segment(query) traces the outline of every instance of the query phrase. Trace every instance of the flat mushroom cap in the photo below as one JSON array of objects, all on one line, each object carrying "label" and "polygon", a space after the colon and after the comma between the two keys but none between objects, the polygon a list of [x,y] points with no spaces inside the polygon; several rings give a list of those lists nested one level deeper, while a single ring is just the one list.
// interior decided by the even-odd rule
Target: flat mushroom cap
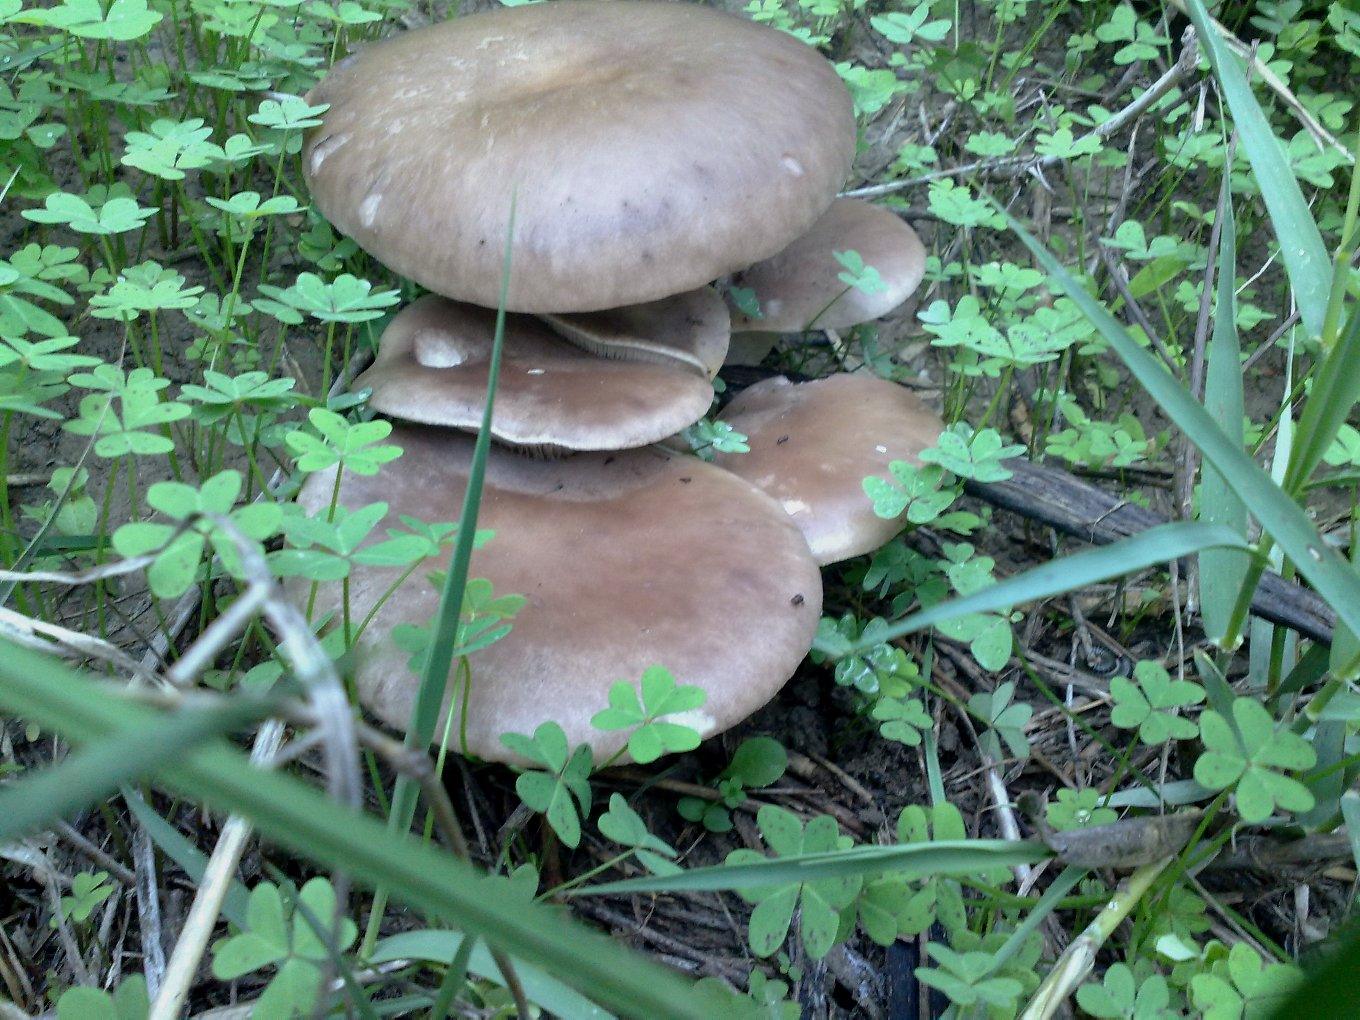
[{"label": "flat mushroom cap", "polygon": [[887,476],[889,462],[902,459],[920,465],[919,452],[935,445],[944,427],[939,417],[909,390],[870,374],[857,372],[794,385],[781,375],[750,386],[729,403],[720,417],[748,437],[749,453],[717,454],[715,463],[749,481],[776,498],[801,529],[819,565],[826,565],[874,551],[901,530],[901,521],[878,518],[861,482],[868,475]]},{"label": "flat mushroom cap", "polygon": [[512,194],[518,195],[507,309],[526,312],[589,311],[640,303],[695,288],[773,254],[808,228],[827,207],[848,173],[856,142],[851,98],[832,65],[810,47],[783,32],[697,4],[649,1],[556,0],[471,15],[391,37],[338,64],[307,98],[331,107],[304,142],[304,171],[316,206],[332,223],[393,270],[449,297],[495,307],[499,293]]},{"label": "flat mushroom cap", "polygon": [[724,363],[730,340],[730,317],[726,304],[713,287],[705,287],[651,302],[595,312],[554,315],[545,313],[542,317],[560,336],[597,355],[625,360],[640,360],[668,364],[683,363],[713,378]]},{"label": "flat mushroom cap", "polygon": [[[838,198],[808,231],[775,255],[746,269],[734,277],[733,284],[753,290],[764,317],[753,318],[736,311],[731,326],[736,331],[796,332],[810,328],[843,329],[884,316],[903,303],[918,287],[925,271],[925,249],[915,231],[893,212],[860,200]],[[859,252],[866,266],[875,268],[887,288],[873,295],[847,286],[838,278],[843,269],[833,254],[849,250]]]},{"label": "flat mushroom cap", "polygon": [[[531,733],[547,719],[561,723],[572,746],[589,741],[599,762],[624,746],[629,732],[593,728],[590,718],[608,706],[608,690],[619,679],[637,683],[646,668],[660,663],[681,683],[701,686],[709,695],[704,706],[676,718],[708,737],[730,727],[769,701],[795,671],[813,641],[821,606],[821,576],[798,529],[770,498],[736,477],[690,456],[672,455],[653,447],[614,455],[586,454],[560,461],[532,461],[492,448],[477,525],[497,534],[472,557],[471,576],[491,580],[496,596],[518,593],[527,599],[507,637],[470,655],[471,677],[467,722],[468,752],[487,760],[513,760],[498,738],[502,732]],[[391,436],[405,453],[372,477],[344,475],[338,500],[351,510],[380,500],[390,506],[375,532],[380,537],[406,513],[434,522],[456,519],[464,494],[473,446],[472,437],[403,424]],[[425,626],[437,612],[438,592],[427,572],[448,568],[449,552],[425,562],[383,605],[357,643],[355,674],[360,700],[377,717],[397,729],[406,727],[418,683],[391,637],[392,628],[402,622]],[[357,565],[350,579],[351,617],[361,620],[403,569]],[[325,512],[335,475],[323,471],[308,477],[298,501],[310,513]],[[340,608],[340,583],[321,584],[313,618]],[[306,602],[308,584],[290,587],[294,600]],[[452,733],[461,731],[458,708]]]},{"label": "flat mushroom cap", "polygon": [[[501,369],[492,422],[492,435],[503,443],[545,451],[625,449],[647,445],[679,432],[706,414],[714,394],[708,378],[678,362],[669,365],[598,358],[562,339],[543,322],[523,314],[506,317]],[[476,430],[482,418],[496,312],[428,294],[400,311],[383,332],[374,364],[354,380],[353,389],[373,388],[369,405],[386,415],[427,424]]]}]

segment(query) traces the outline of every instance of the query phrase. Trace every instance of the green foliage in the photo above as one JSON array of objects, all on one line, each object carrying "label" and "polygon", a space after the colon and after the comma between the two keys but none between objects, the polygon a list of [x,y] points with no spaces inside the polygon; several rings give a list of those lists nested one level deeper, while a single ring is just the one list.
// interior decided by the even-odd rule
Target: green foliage
[{"label": "green foliage", "polygon": [[589,745],[583,744],[570,751],[565,733],[556,722],[545,722],[538,727],[532,736],[509,733],[500,735],[501,742],[516,755],[544,767],[545,771],[522,771],[516,781],[516,790],[525,805],[543,815],[566,846],[577,847],[581,837],[581,817],[589,811],[592,798],[589,777],[592,770],[592,759]]},{"label": "green foliage", "polygon": [[1171,991],[1163,975],[1152,973],[1139,982],[1132,970],[1124,963],[1115,963],[1108,968],[1100,982],[1088,982],[1077,990],[1076,999],[1082,1010],[1094,1017],[1111,1020],[1158,1020],[1168,1014],[1171,1003]]},{"label": "green foliage", "polygon": [[311,473],[338,466],[344,471],[361,475],[376,475],[382,465],[400,456],[402,450],[398,446],[380,444],[390,434],[393,426],[387,421],[350,422],[334,412],[323,408],[313,408],[307,416],[316,434],[299,429],[287,434],[286,442],[296,455],[298,470]]},{"label": "green foliage", "polygon": [[746,436],[735,430],[728,422],[704,418],[686,429],[683,435],[694,453],[706,460],[712,460],[717,453],[741,453],[750,452]]},{"label": "green foliage", "polygon": [[969,697],[968,708],[970,713],[989,728],[980,735],[983,746],[996,762],[1011,757],[1023,759],[1028,757],[1029,747],[1025,729],[1034,711],[1028,703],[1012,701],[1016,685],[1008,680],[991,692],[979,692]]},{"label": "green foliage", "polygon": [[211,517],[226,517],[240,537],[260,544],[277,531],[283,516],[278,504],[263,502],[237,507],[243,477],[234,470],[225,470],[205,481],[200,488],[177,482],[158,482],[147,489],[147,504],[179,524],[136,522],[123,525],[113,535],[113,547],[121,554],[128,557],[156,554],[146,573],[152,590],[159,598],[176,598],[195,582],[206,546],[210,546],[228,573],[239,578],[244,576],[237,536],[231,534]]},{"label": "green foliage", "polygon": [[[772,956],[786,940],[795,912],[799,912],[799,932],[803,946],[812,958],[822,958],[836,941],[841,922],[841,911],[854,902],[860,887],[858,875],[814,880],[738,891],[743,898],[755,905],[747,928],[751,950],[760,958]],[[824,853],[848,847],[853,841],[840,835],[836,820],[826,815],[814,817],[805,825],[791,812],[772,805],[764,805],[757,814],[757,824],[767,845],[776,857],[788,857],[808,853]],[[762,855],[752,850],[738,849],[729,854],[726,860],[729,865],[763,860]]]},{"label": "green foliage", "polygon": [[296,894],[285,897],[277,885],[263,881],[251,891],[245,929],[217,942],[213,947],[212,972],[219,980],[231,980],[272,967],[274,972],[253,1010],[257,1015],[282,1017],[305,1014],[314,1008],[329,955],[328,942],[339,953],[349,948],[358,933],[354,922],[342,915],[337,929],[332,928],[336,904],[335,892],[326,878],[312,878]]},{"label": "green foliage", "polygon": [[1089,788],[1078,789],[1062,788],[1057,791],[1056,800],[1048,803],[1046,810],[1047,823],[1054,829],[1059,831],[1105,825],[1117,821],[1118,815],[1112,808],[1099,806],[1102,799],[1097,790]]},{"label": "green foliage", "polygon": [[707,693],[700,687],[678,684],[672,674],[659,664],[644,670],[637,688],[624,680],[614,684],[609,693],[609,707],[592,717],[592,726],[607,731],[629,729],[628,754],[639,764],[650,763],[665,754],[691,750],[699,745],[703,735],[692,726],[675,720],[697,712],[707,700]]},{"label": "green foliage", "polygon": [[1275,1014],[1278,1007],[1299,984],[1303,973],[1296,967],[1275,962],[1264,963],[1256,952],[1244,943],[1236,943],[1205,972],[1194,975],[1190,983],[1190,998],[1197,1010],[1208,1020],[1236,1020],[1243,1017],[1267,1017]]},{"label": "green foliage", "polygon": [[1247,697],[1239,697],[1232,700],[1231,721],[1213,710],[1206,710],[1200,720],[1201,736],[1206,750],[1195,763],[1194,778],[1210,790],[1233,789],[1238,811],[1246,822],[1262,822],[1278,807],[1288,811],[1304,812],[1313,806],[1314,798],[1308,788],[1287,773],[1310,769],[1317,761],[1312,745],[1295,733],[1279,727],[1261,703]]},{"label": "green foliage", "polygon": [[1137,730],[1141,742],[1150,745],[1159,745],[1169,740],[1192,740],[1200,731],[1195,722],[1180,715],[1178,711],[1198,704],[1204,700],[1204,689],[1191,681],[1171,679],[1164,667],[1150,659],[1136,663],[1133,680],[1122,677],[1111,678],[1110,691],[1114,704],[1110,721],[1120,728]]},{"label": "green foliage", "polygon": [[675,849],[651,833],[642,819],[619,793],[613,793],[610,798],[608,811],[601,815],[597,822],[600,831],[607,838],[632,850],[638,861],[654,874],[661,875],[678,873],[681,869],[674,863]]},{"label": "green foliage", "polygon": [[788,764],[788,755],[783,745],[773,738],[761,736],[748,738],[739,745],[727,767],[712,782],[719,796],[715,802],[696,797],[681,797],[676,808],[687,821],[701,823],[708,831],[720,833],[730,831],[732,827],[731,812],[747,800],[746,790],[771,786],[783,776]]},{"label": "green foliage", "polygon": [[126,978],[113,993],[90,987],[72,987],[63,992],[57,1003],[57,1020],[146,1020],[150,1009],[150,1001],[144,977],[138,973]]},{"label": "green foliage", "polygon": [[[114,893],[114,886],[110,883],[108,872],[102,871],[93,873],[81,871],[72,878],[70,894],[60,897],[60,918],[72,920],[78,924],[84,924],[89,921],[94,910]],[[59,925],[59,918],[53,917],[50,923],[54,929]]]},{"label": "green foliage", "polygon": [[[858,921],[868,937],[883,945],[889,945],[900,936],[919,935],[936,922],[952,933],[963,931],[967,923],[962,887],[956,879],[936,875],[917,883],[891,873],[865,880],[858,901]],[[966,839],[967,833],[961,813],[952,804],[942,803],[929,808],[909,804],[899,815],[896,832],[899,843],[911,843]]]}]

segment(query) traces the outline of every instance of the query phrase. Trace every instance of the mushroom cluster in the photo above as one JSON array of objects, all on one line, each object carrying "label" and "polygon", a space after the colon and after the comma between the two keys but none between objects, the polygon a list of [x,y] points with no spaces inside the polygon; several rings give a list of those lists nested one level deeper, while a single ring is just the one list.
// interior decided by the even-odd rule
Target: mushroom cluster
[{"label": "mushroom cluster", "polygon": [[[558,0],[465,17],[398,35],[339,62],[308,99],[330,107],[303,144],[303,167],[317,209],[371,254],[430,291],[398,313],[382,335],[374,364],[356,380],[405,453],[373,475],[314,473],[298,499],[309,512],[386,502],[391,526],[404,515],[449,521],[462,503],[485,394],[507,243],[506,326],[479,525],[498,534],[473,556],[473,573],[526,600],[507,636],[472,655],[470,682],[444,703],[466,751],[488,760],[515,760],[498,738],[553,720],[601,761],[620,755],[628,735],[591,726],[612,685],[659,663],[708,699],[680,720],[706,737],[733,725],[767,702],[794,672],[811,644],[821,611],[821,565],[874,549],[897,529],[873,516],[860,480],[933,444],[941,425],[906,389],[866,374],[797,385],[778,378],[750,389],[730,405],[728,419],[749,437],[751,452],[708,462],[660,445],[707,414],[735,325],[742,331],[787,332],[868,321],[898,306],[921,280],[925,252],[912,230],[890,211],[836,197],[856,149],[851,99],[832,65],[795,37],[710,8],[658,0]],[[350,614],[371,619],[354,650],[359,699],[389,725],[406,725],[417,684],[391,634],[399,624],[427,624],[439,599],[430,575],[448,565],[445,553],[402,578],[400,568],[358,565],[347,583]],[[870,295],[842,281],[835,255],[850,250],[876,269],[881,285]],[[733,316],[719,287],[729,282],[755,293],[765,317]],[[320,613],[338,609],[345,594],[337,583],[308,596]]]}]

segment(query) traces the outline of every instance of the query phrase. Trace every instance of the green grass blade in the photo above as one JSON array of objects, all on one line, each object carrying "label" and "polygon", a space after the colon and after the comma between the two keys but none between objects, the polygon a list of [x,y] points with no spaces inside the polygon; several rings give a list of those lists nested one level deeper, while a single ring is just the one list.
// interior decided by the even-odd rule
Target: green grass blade
[{"label": "green grass blade", "polygon": [[1360,310],[1354,310],[1334,346],[1323,360],[1296,428],[1295,442],[1284,484],[1287,492],[1298,493],[1311,477],[1360,396],[1360,371],[1355,370],[1360,361]]},{"label": "green grass blade", "polygon": [[988,965],[987,974],[997,973],[1024,945],[1043,922],[1059,905],[1064,898],[1088,873],[1087,869],[1075,866],[1068,866],[1054,879],[1039,901],[1009,935],[1006,941],[993,955]]},{"label": "green grass blade", "polygon": [[[166,763],[154,781],[213,808],[242,814],[269,840],[325,867],[342,869],[363,884],[390,888],[393,897],[427,916],[455,925],[589,993],[624,1015],[705,1019],[712,1016],[712,1003],[696,994],[685,981],[599,934],[536,905],[518,902],[502,884],[439,848],[424,844],[405,833],[391,834],[380,820],[337,804],[297,778],[256,768],[244,754],[217,738]],[[151,724],[157,714],[127,702],[55,661],[0,641],[0,710],[32,721],[79,743],[97,740]]]},{"label": "green grass blade", "polygon": [[[1217,270],[1217,295],[1215,317],[1206,360],[1205,409],[1220,424],[1229,440],[1244,449],[1244,400],[1240,341],[1236,325],[1236,239],[1229,173],[1224,173],[1220,195],[1220,247]],[[1199,554],[1199,586],[1202,618],[1207,636],[1216,641],[1228,633],[1238,597],[1249,570],[1249,559],[1239,551],[1214,547]],[[1225,479],[1212,465],[1204,465],[1200,488],[1200,520],[1223,526],[1246,538],[1247,532],[1247,509]]]},{"label": "green grass blade", "polygon": [[[196,884],[200,883],[207,867],[208,858],[155,810],[143,800],[136,790],[124,787],[122,793],[125,803],[154,843]],[[241,882],[232,878],[223,899],[221,913],[240,929],[248,928],[247,913],[249,892]]]},{"label": "green grass blade", "polygon": [[1360,634],[1360,575],[1324,542],[1303,510],[1271,481],[1270,477],[1218,427],[1212,418],[1159,362],[1142,349],[1116,319],[1070,275],[1048,250],[1003,210],[1013,231],[1019,236],[1051,278],[1094,324],[1140,384],[1200,450],[1206,462],[1218,470],[1268,533],[1348,627]]},{"label": "green grass blade", "polygon": [[434,633],[421,676],[421,683],[407,737],[408,746],[427,747],[431,741],[449,678],[461,612],[461,605],[468,576],[490,443],[494,401],[498,385],[504,338],[505,310],[511,267],[511,245],[515,222],[515,200],[512,196],[499,299],[489,364],[484,408],[471,462],[455,547],[443,587]]},{"label": "green grass blade", "polygon": [[[446,930],[427,929],[400,933],[383,939],[377,945],[369,960],[374,965],[405,959],[428,961],[447,965],[452,962],[466,940],[461,932]],[[522,966],[517,969],[527,998],[562,1020],[613,1020],[613,1014],[597,1006],[557,980],[532,967]],[[503,985],[503,978],[486,947],[478,942],[471,953],[467,970],[483,979]]]},{"label": "green grass blade", "polygon": [[1331,283],[1331,263],[1318,228],[1281,145],[1250,88],[1242,64],[1212,24],[1202,0],[1185,0],[1185,5],[1233,117],[1242,146],[1255,175],[1281,249],[1281,255],[1293,289],[1303,323],[1313,337],[1322,335]]},{"label": "green grass blade", "polygon": [[8,841],[36,831],[52,821],[96,803],[113,793],[121,784],[141,778],[200,743],[219,736],[269,712],[269,706],[241,699],[216,707],[171,713],[153,713],[145,722],[90,744],[61,762],[0,790],[0,842]]},{"label": "green grass blade", "polygon": [[[970,613],[993,611],[1062,593],[1217,546],[1249,548],[1245,539],[1222,526],[1193,522],[1174,522],[1156,527],[1112,544],[1063,557],[1011,577],[962,598],[949,600],[911,615],[874,633],[871,640],[851,647],[850,652],[864,651],[878,643],[895,639]],[[836,656],[837,649],[819,644],[817,650]],[[840,654],[849,654],[842,648]]]},{"label": "green grass blade", "polygon": [[[499,299],[489,363],[485,403],[469,472],[454,550],[444,581],[433,632],[404,741],[406,747],[424,749],[430,746],[448,685],[472,553],[489,448],[494,400],[498,384],[504,337],[505,307],[511,271],[511,249],[515,220],[515,198],[512,194]],[[415,813],[418,790],[415,781],[402,774],[395,781],[388,819],[390,830],[404,832],[410,828]],[[385,890],[379,889],[373,903],[363,941],[364,951],[371,950],[377,936],[386,900]]]},{"label": "green grass blade", "polygon": [[839,851],[788,856],[744,864],[698,868],[673,875],[636,878],[580,888],[570,893],[575,896],[677,891],[715,891],[747,889],[850,876],[889,873],[908,879],[938,875],[969,875],[988,868],[1037,863],[1054,855],[1041,841],[974,839],[970,840],[944,840],[910,844],[861,846]]}]

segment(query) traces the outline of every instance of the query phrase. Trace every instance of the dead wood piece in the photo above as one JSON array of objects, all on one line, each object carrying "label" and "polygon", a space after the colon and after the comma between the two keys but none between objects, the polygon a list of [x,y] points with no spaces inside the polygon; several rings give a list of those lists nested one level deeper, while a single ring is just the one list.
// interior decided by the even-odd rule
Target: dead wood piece
[{"label": "dead wood piece", "polygon": [[[1059,468],[1018,458],[1005,462],[1013,476],[1001,482],[964,481],[969,495],[1052,527],[1068,535],[1099,545],[1108,544],[1168,522],[1163,516],[1088,483]],[[1251,602],[1252,614],[1326,644],[1331,642],[1336,616],[1319,595],[1272,572],[1264,573]]]}]

